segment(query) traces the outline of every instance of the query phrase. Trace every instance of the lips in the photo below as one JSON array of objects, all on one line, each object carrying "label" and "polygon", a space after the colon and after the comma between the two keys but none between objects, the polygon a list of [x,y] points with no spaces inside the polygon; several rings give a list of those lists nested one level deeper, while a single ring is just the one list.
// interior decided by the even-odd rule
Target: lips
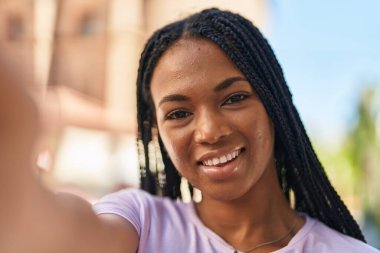
[{"label": "lips", "polygon": [[220,156],[221,157],[216,157],[201,161],[202,165],[207,166],[218,166],[226,163],[234,159],[240,154],[241,150],[241,149],[237,150],[236,150],[224,155]]},{"label": "lips", "polygon": [[238,168],[239,161],[244,150],[245,149],[241,148],[230,152],[223,155],[219,155],[214,157],[211,157],[201,160],[200,165],[199,163],[201,172],[205,175],[210,179],[216,181],[221,181],[229,179]]}]

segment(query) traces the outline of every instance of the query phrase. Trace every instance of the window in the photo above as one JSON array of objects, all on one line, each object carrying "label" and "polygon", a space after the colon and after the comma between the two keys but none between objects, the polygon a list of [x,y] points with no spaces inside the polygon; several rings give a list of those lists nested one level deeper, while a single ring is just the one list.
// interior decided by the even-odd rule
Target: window
[{"label": "window", "polygon": [[10,16],[7,23],[7,36],[8,40],[13,41],[18,41],[22,39],[24,35],[24,23],[21,17],[19,16]]},{"label": "window", "polygon": [[82,19],[80,23],[79,33],[83,36],[91,36],[98,33],[100,29],[100,21],[96,16],[88,14],[86,14]]}]

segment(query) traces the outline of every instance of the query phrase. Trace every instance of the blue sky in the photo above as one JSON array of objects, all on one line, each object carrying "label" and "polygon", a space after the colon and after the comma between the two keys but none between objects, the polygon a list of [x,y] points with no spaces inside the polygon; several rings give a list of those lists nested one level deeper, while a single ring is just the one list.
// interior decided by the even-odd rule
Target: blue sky
[{"label": "blue sky", "polygon": [[380,0],[335,0],[331,1],[323,0],[316,1],[288,0],[271,0],[271,31],[267,36],[283,68],[285,76],[293,94],[295,103],[310,135],[319,142],[338,143],[342,135],[349,127],[358,97],[364,84],[369,82],[376,83],[380,87]]}]

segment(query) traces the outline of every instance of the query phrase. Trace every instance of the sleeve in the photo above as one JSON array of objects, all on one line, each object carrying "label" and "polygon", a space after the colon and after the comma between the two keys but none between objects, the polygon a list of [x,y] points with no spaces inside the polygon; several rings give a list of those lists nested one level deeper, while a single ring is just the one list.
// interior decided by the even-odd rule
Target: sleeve
[{"label": "sleeve", "polygon": [[143,210],[147,210],[146,206],[147,204],[147,193],[141,190],[137,189],[127,189],[107,195],[101,199],[93,205],[93,209],[97,215],[104,214],[114,214],[122,217],[128,221],[133,225],[137,232],[140,237],[143,226],[146,218],[146,214],[144,214]]}]

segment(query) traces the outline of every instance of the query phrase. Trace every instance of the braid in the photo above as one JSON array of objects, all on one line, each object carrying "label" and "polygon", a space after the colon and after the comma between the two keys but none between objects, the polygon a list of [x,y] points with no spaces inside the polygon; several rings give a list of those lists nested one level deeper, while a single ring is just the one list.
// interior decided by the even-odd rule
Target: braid
[{"label": "braid", "polygon": [[[138,143],[143,143],[139,149],[140,161],[141,187],[153,194],[161,194],[175,199],[181,198],[180,189],[181,178],[170,159],[161,140],[158,135],[158,145],[154,145],[162,155],[163,171],[155,170],[150,166],[152,158],[149,153],[149,143],[154,141],[152,134],[154,109],[150,95],[150,82],[154,68],[162,54],[176,41],[182,38],[192,37],[210,40],[219,46],[244,75],[260,98],[275,128],[275,154],[277,162],[277,172],[280,184],[285,196],[289,200],[290,190],[294,193],[296,210],[307,214],[318,219],[334,229],[357,239],[365,241],[360,228],[331,184],[316,154],[308,137],[297,110],[292,101],[292,95],[287,85],[280,65],[270,45],[257,28],[249,21],[237,14],[215,9],[208,9],[177,22],[171,24],[155,32],[147,43],[141,56],[137,82]],[[165,179],[163,184],[159,183],[160,176]]]},{"label": "braid", "polygon": [[[156,32],[147,43],[144,50],[141,55],[138,72],[137,85],[137,111],[138,133],[138,142],[142,142],[143,149],[138,149],[139,155],[144,157],[144,164],[140,166],[140,187],[145,190],[153,194],[157,194],[161,191],[166,195],[175,198],[180,197],[179,192],[179,180],[174,180],[176,171],[166,153],[162,155],[162,159],[165,171],[164,175],[166,182],[165,189],[159,189],[161,186],[158,180],[158,172],[156,169],[156,175],[153,175],[152,170],[154,168],[150,168],[151,160],[149,149],[149,143],[153,141],[152,135],[153,121],[153,108],[149,90],[150,81],[154,68],[163,52],[175,41],[180,37],[182,23],[176,22]],[[162,153],[163,144],[158,137],[159,147]],[[156,144],[153,148],[157,148]]]}]

